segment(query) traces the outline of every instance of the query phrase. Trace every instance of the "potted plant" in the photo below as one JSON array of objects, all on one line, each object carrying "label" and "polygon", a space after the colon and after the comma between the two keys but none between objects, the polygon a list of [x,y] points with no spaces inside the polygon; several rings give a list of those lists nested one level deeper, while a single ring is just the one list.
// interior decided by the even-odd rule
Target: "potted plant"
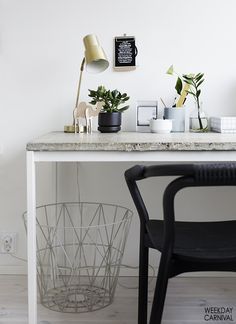
[{"label": "potted plant", "polygon": [[126,103],[129,99],[126,93],[122,93],[117,90],[108,90],[103,86],[98,86],[97,90],[89,90],[89,96],[93,99],[89,102],[94,105],[99,102],[103,102],[103,107],[101,111],[98,116],[98,130],[103,133],[118,132],[121,128],[121,113],[130,107],[127,105],[120,107],[121,105]]},{"label": "potted plant", "polygon": [[166,73],[170,75],[177,75],[177,80],[175,85],[175,89],[177,93],[178,96],[176,97],[172,107],[168,107],[164,104],[165,108],[164,109],[164,118],[167,119],[171,119],[173,123],[172,124],[172,132],[185,132],[186,128],[186,113],[184,105],[188,93],[185,91],[189,89],[189,85],[184,83],[182,80],[181,76],[178,75],[174,70],[174,68],[172,64],[169,69],[168,69]]},{"label": "potted plant", "polygon": [[186,92],[194,97],[197,110],[195,117],[194,115],[190,117],[190,128],[192,131],[196,131],[203,132],[208,131],[208,121],[205,115],[201,110],[200,96],[201,92],[200,86],[204,81],[204,75],[203,73],[199,73],[195,75],[183,75],[183,78],[184,82],[190,86],[190,89]]},{"label": "potted plant", "polygon": [[[175,71],[173,65],[171,65],[167,71],[166,73],[170,75],[177,75],[177,79],[175,87],[175,89],[179,97],[174,99],[176,100],[175,101],[172,107],[174,107],[178,108],[183,106],[186,100],[188,93],[188,91],[190,87],[189,83],[186,83],[184,79],[183,81],[183,76],[181,76],[177,73]],[[192,74],[188,75],[191,76],[191,75]]]},{"label": "potted plant", "polygon": [[[167,74],[173,75],[175,74],[177,75],[177,79],[175,87],[178,97],[172,107],[173,108],[182,108],[187,98],[188,94],[192,95],[195,99],[197,110],[196,116],[190,117],[190,129],[193,131],[208,131],[208,124],[207,120],[205,116],[201,111],[201,107],[199,98],[201,93],[200,87],[204,80],[204,73],[192,74],[184,74],[181,76],[177,74],[174,69],[172,64],[171,67],[167,70]],[[178,128],[185,117],[186,112],[184,110],[180,111],[176,109],[174,110],[170,108],[165,108],[164,113],[164,117],[169,119],[173,119],[173,129]]]}]

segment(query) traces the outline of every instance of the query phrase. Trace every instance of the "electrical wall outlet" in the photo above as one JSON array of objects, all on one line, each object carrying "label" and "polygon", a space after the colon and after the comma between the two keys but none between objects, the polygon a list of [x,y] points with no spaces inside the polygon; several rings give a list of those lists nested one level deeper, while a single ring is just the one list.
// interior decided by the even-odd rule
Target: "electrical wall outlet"
[{"label": "electrical wall outlet", "polygon": [[10,254],[14,254],[16,251],[16,236],[17,234],[13,232],[0,232],[0,253],[5,253],[5,254],[9,253]]}]

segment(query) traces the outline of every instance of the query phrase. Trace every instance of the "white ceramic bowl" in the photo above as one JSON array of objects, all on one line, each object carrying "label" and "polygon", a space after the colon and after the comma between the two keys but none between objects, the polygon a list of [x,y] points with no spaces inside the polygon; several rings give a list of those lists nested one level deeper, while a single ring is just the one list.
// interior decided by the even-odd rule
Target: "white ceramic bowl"
[{"label": "white ceramic bowl", "polygon": [[150,126],[151,132],[156,133],[170,133],[172,129],[172,120],[168,119],[169,120],[159,119],[151,119],[150,122]]}]

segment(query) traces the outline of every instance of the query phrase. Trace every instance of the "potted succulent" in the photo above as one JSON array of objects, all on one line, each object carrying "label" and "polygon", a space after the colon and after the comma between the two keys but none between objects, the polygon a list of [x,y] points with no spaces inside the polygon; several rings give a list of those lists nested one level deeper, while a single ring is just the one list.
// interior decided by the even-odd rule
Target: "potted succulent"
[{"label": "potted succulent", "polygon": [[121,113],[130,107],[127,105],[120,107],[121,105],[126,103],[130,99],[126,93],[122,93],[117,90],[108,90],[103,86],[98,86],[97,90],[89,90],[89,96],[93,99],[89,102],[94,105],[99,102],[103,102],[103,107],[101,111],[98,116],[98,130],[103,133],[118,132],[121,128]]}]

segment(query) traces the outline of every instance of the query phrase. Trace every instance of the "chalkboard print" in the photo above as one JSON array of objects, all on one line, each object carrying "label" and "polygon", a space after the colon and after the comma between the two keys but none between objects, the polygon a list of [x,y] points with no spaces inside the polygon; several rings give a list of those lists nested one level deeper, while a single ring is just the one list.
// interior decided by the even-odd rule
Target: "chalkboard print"
[{"label": "chalkboard print", "polygon": [[122,36],[124,37],[115,37],[114,58],[114,69],[117,70],[121,70],[125,71],[134,70],[136,67],[136,61],[137,49],[135,45],[135,37],[131,36],[130,37],[126,36]]}]

